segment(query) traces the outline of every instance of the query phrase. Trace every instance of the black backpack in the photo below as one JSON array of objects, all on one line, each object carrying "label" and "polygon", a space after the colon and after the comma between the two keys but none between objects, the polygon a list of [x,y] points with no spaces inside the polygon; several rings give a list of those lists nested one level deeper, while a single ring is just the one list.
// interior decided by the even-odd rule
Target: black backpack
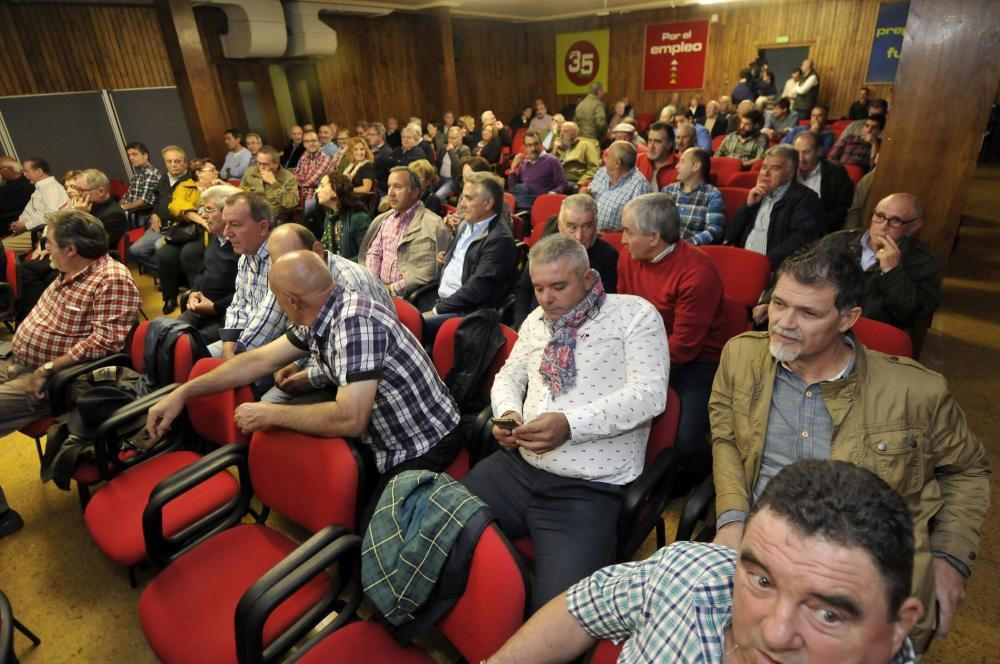
[{"label": "black backpack", "polygon": [[445,383],[459,408],[461,413],[467,415],[477,414],[489,404],[489,396],[483,394],[482,388],[488,371],[498,352],[504,345],[505,338],[501,328],[498,311],[491,309],[481,309],[463,318],[456,330],[454,342],[454,364],[445,379]]},{"label": "black backpack", "polygon": [[211,356],[203,336],[197,328],[190,324],[175,318],[161,317],[151,321],[145,333],[143,361],[143,377],[142,386],[139,391],[140,395],[170,384],[174,381],[174,349],[179,338],[186,333],[189,337],[194,361]]}]

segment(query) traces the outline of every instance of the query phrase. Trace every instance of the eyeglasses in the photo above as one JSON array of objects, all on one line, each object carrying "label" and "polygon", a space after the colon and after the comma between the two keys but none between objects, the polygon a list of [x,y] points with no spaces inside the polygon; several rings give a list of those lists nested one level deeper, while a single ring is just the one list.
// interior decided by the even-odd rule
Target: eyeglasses
[{"label": "eyeglasses", "polygon": [[875,211],[873,214],[873,221],[880,223],[886,223],[893,228],[900,228],[905,226],[918,220],[920,218],[915,218],[907,220],[904,220],[898,217],[887,217],[882,211]]}]

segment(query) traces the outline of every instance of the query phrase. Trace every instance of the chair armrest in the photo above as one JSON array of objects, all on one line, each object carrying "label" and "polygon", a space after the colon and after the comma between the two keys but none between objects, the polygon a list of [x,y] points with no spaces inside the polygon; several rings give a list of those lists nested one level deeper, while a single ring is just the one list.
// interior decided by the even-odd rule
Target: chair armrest
[{"label": "chair armrest", "polygon": [[420,286],[407,294],[404,299],[420,309],[420,304],[426,301],[429,295],[436,299],[437,290],[439,286],[439,282],[435,281],[430,283]]},{"label": "chair armrest", "polygon": [[0,656],[5,662],[8,654],[13,653],[12,645],[13,641],[13,619],[12,608],[6,596],[0,591]]},{"label": "chair armrest", "polygon": [[144,426],[148,410],[175,390],[180,384],[173,383],[148,394],[117,410],[104,422],[100,425],[95,433],[94,446],[95,462],[102,478],[106,481],[128,468],[151,457],[174,448],[178,443],[178,437],[166,437],[149,449],[127,460],[119,457],[120,439]]},{"label": "chair armrest", "polygon": [[498,449],[498,445],[492,434],[492,405],[487,405],[475,418],[467,444],[469,452],[469,465],[470,469],[477,463]]},{"label": "chair armrest", "polygon": [[706,518],[715,497],[715,488],[713,478],[711,474],[691,493],[684,505],[678,524],[675,541],[691,540],[696,523]]},{"label": "chair armrest", "polygon": [[[330,525],[317,532],[256,581],[242,596],[236,609],[235,622],[238,661],[242,664],[261,664],[275,661],[313,629],[336,605],[340,596],[354,578],[360,578],[360,560],[361,538],[340,525]],[[339,567],[331,591],[265,649],[263,643],[264,626],[271,614],[287,599],[334,563]],[[344,606],[337,609],[338,616],[307,644],[306,649],[354,618],[363,596],[359,584],[355,582]]]},{"label": "chair armrest", "polygon": [[672,480],[679,468],[675,449],[669,448],[660,453],[652,463],[646,466],[640,476],[626,487],[623,496],[619,522],[623,537],[619,538],[620,549],[619,556],[623,559],[631,558],[634,553],[641,545],[649,531],[662,519],[662,514],[670,500]]},{"label": "chair armrest", "polygon": [[[184,553],[206,539],[239,523],[248,510],[253,493],[249,472],[248,453],[249,445],[226,445],[162,480],[152,491],[143,513],[142,520],[144,539],[148,556],[157,566],[164,567]],[[238,469],[240,492],[236,498],[172,536],[166,537],[163,532],[163,510],[169,502],[231,467]]]},{"label": "chair armrest", "polygon": [[64,368],[52,375],[45,385],[51,412],[55,416],[60,415],[69,411],[68,399],[69,395],[69,388],[76,379],[93,371],[108,366],[131,366],[131,360],[129,356],[123,353],[115,353],[98,359],[80,362]]}]

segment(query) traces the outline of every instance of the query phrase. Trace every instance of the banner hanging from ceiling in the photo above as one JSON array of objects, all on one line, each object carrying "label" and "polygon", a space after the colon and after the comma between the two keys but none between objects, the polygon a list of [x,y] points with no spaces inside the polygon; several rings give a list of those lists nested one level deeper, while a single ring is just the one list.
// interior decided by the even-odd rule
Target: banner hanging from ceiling
[{"label": "banner hanging from ceiling", "polygon": [[901,53],[910,2],[892,2],[880,4],[872,41],[866,78],[867,83],[893,83]]},{"label": "banner hanging from ceiling", "polygon": [[709,20],[697,20],[647,25],[646,30],[644,57],[643,91],[681,90],[703,89],[708,38]]},{"label": "banner hanging from ceiling", "polygon": [[572,94],[587,93],[592,83],[599,82],[607,89],[607,73],[609,66],[609,29],[584,32],[556,34],[556,68],[557,94]]}]

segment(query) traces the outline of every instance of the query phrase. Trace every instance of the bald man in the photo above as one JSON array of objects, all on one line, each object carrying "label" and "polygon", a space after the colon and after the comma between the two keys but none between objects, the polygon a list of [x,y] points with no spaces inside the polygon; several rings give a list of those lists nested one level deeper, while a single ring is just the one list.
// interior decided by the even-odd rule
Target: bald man
[{"label": "bald man", "polygon": [[293,325],[285,335],[259,348],[237,356],[207,374],[182,385],[148,412],[147,430],[154,439],[162,438],[190,398],[252,383],[300,359],[310,357],[330,384],[338,386],[336,400],[307,404],[243,403],[233,417],[239,429],[248,432],[277,427],[317,437],[345,437],[359,440],[358,450],[374,464],[382,483],[403,470],[426,469],[440,472],[454,459],[460,441],[453,433],[459,422],[459,411],[418,340],[384,307],[360,292],[348,290],[335,282],[326,263],[313,251],[297,250],[275,260],[269,273],[269,287]]}]

